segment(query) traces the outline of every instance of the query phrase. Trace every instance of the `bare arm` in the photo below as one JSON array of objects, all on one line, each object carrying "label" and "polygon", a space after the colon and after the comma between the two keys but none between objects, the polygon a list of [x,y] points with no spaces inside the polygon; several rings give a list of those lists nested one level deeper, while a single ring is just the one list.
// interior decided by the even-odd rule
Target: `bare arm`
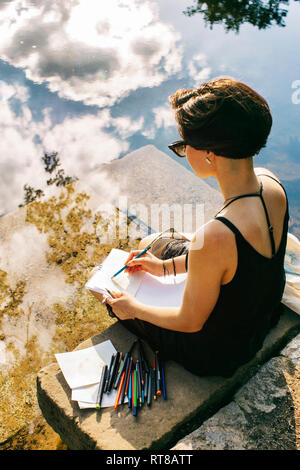
[{"label": "bare arm", "polygon": [[[163,261],[165,265],[166,273],[167,274],[178,274],[185,273],[186,271],[185,265],[186,261],[186,256],[185,254],[183,255],[177,256],[173,258],[174,260],[174,264],[173,266],[173,263],[172,258]],[[175,273],[174,270],[174,266],[175,265]]]},{"label": "bare arm", "polygon": [[193,238],[189,255],[188,274],[182,304],[179,308],[159,307],[155,307],[142,304],[138,302],[135,309],[135,318],[143,320],[156,325],[160,327],[183,332],[195,332],[201,330],[204,324],[208,318],[216,303],[219,295],[222,277],[225,271],[224,263],[224,259],[221,255],[223,249],[222,244],[222,240],[216,229],[216,222],[212,222],[201,228],[204,232],[204,243],[201,248],[193,249],[193,245],[196,241],[196,236]]},{"label": "bare arm", "polygon": [[[139,258],[135,259],[133,257],[138,255],[142,250],[132,250],[128,258],[125,263],[130,267],[124,271],[130,274],[137,271],[145,271],[159,277],[164,275],[164,270],[163,266],[165,266],[165,274],[178,274],[186,272],[185,265],[186,259],[186,255],[174,257],[174,265],[173,264],[172,258],[166,260],[162,260],[149,252]],[[175,264],[175,273],[174,270],[174,266]]]}]

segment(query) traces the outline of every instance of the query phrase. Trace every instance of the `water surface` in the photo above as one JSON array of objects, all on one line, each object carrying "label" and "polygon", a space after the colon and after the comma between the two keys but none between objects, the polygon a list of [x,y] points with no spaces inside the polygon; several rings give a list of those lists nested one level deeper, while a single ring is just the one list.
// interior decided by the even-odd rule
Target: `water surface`
[{"label": "water surface", "polygon": [[[38,189],[47,183],[41,158],[44,152],[58,152],[66,173],[81,178],[104,163],[150,143],[173,157],[167,147],[168,143],[177,139],[178,135],[172,112],[169,107],[168,96],[181,87],[193,87],[205,80],[221,75],[228,75],[247,83],[264,96],[270,104],[274,122],[268,145],[256,159],[256,165],[270,167],[285,183],[291,199],[292,230],[299,230],[300,173],[299,154],[300,67],[297,52],[299,40],[300,4],[296,1],[212,1],[204,3],[191,0],[110,0],[100,2],[96,0],[70,0],[61,2],[23,0],[1,2],[0,47],[0,123],[1,129],[0,155],[0,215],[16,209],[23,199],[23,186],[27,183]],[[189,165],[183,159],[180,164]]]}]

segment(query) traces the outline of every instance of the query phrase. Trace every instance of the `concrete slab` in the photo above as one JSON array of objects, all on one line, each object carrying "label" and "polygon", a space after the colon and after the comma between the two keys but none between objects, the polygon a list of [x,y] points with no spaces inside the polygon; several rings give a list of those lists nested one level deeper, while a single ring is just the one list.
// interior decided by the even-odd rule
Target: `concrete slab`
[{"label": "concrete slab", "polygon": [[[300,329],[300,316],[285,307],[284,312],[278,324],[267,336],[262,348],[252,360],[238,369],[232,377],[227,379],[220,377],[196,377],[171,360],[166,363],[167,401],[160,398],[148,408],[145,404],[139,411],[137,418],[133,417],[126,403],[117,409],[107,408],[100,411],[92,410],[80,410],[76,402],[71,402],[71,392],[57,363],[52,363],[40,371],[37,378],[37,393],[39,405],[47,422],[60,436],[70,449],[134,450],[149,449],[169,449],[180,439],[200,426],[206,420],[228,403],[237,389],[256,373],[260,366],[285,346],[289,340],[295,336]],[[126,352],[135,338],[118,322],[101,333],[80,344],[76,349],[84,348],[109,339],[119,351]],[[151,350],[147,349],[146,354],[150,360],[152,356]]]}]

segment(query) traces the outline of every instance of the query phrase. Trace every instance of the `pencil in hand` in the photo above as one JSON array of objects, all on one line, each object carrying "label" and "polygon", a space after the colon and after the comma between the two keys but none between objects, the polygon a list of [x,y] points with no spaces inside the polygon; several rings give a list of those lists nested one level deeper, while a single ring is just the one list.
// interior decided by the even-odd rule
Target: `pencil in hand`
[{"label": "pencil in hand", "polygon": [[[132,259],[136,259],[140,257],[146,253],[151,247],[151,245],[148,245],[145,249],[134,258]],[[110,278],[112,279],[122,272],[124,270],[129,267],[127,264],[125,265]]]}]

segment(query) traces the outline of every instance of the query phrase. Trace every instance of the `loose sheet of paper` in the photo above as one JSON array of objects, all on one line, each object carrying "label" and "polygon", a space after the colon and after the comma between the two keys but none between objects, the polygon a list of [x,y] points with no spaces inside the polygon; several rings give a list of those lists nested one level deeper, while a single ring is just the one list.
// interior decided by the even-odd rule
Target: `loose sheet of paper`
[{"label": "loose sheet of paper", "polygon": [[[99,387],[99,383],[85,387],[81,387],[72,389],[72,400],[78,401],[79,407],[82,408],[95,408],[97,400],[97,396]],[[114,406],[118,391],[113,388],[109,394],[103,393],[101,404],[102,409],[104,407]],[[125,398],[124,403],[128,402],[127,396]]]},{"label": "loose sheet of paper", "polygon": [[116,350],[110,340],[108,340],[91,347],[66,353],[54,354],[57,360],[64,376],[71,389],[94,384],[100,381],[102,367],[106,364],[109,366],[111,356],[116,353]]},{"label": "loose sheet of paper", "polygon": [[[57,360],[64,376],[68,384],[72,390],[72,400],[77,401],[80,408],[95,408],[97,403],[97,399],[100,380],[102,369],[105,364],[109,365],[112,355],[117,352],[110,340],[108,340],[91,347],[72,352],[55,354]],[[109,394],[104,393],[100,408],[114,406],[117,395],[117,390],[113,389]],[[125,403],[128,401],[126,396],[124,402]]]}]

